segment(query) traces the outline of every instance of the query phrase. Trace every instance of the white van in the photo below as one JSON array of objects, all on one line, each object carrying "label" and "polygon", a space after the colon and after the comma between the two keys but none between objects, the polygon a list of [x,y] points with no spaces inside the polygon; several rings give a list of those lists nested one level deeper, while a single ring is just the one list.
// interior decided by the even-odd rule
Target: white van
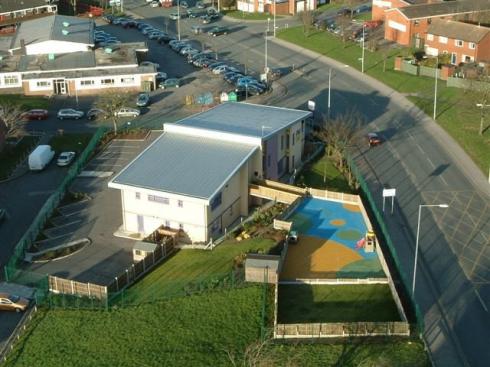
[{"label": "white van", "polygon": [[29,169],[35,171],[39,171],[44,169],[54,157],[55,153],[52,149],[50,145],[40,145],[29,155],[28,159]]}]

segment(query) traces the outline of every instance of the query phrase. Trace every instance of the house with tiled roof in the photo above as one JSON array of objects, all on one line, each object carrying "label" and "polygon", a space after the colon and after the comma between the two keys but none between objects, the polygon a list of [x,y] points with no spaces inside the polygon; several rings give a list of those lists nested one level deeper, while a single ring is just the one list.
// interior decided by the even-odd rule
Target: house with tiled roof
[{"label": "house with tiled roof", "polygon": [[442,54],[451,54],[451,64],[457,64],[467,62],[490,62],[490,28],[466,23],[449,20],[434,20],[429,26],[426,36],[424,48],[427,55],[436,56]]}]

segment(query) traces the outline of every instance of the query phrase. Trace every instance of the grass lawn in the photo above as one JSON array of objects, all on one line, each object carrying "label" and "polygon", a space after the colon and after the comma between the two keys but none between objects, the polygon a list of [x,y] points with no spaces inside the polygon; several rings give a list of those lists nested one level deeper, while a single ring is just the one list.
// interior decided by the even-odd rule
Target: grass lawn
[{"label": "grass lawn", "polygon": [[[228,353],[234,356],[235,366],[251,365],[243,359],[246,347],[257,342],[260,332],[262,292],[262,287],[253,286],[234,290],[221,291],[110,311],[66,310],[40,310],[21,339],[16,344],[4,365],[8,367],[107,366],[232,366]],[[422,367],[429,366],[421,341],[416,340],[378,339],[374,340],[362,339],[357,341],[349,339],[340,342],[325,344],[277,344],[267,343],[259,359],[258,366],[345,366],[400,366]]]},{"label": "grass lawn", "polygon": [[401,321],[388,285],[378,284],[371,285],[279,285],[278,322],[283,323],[333,322],[382,321]]},{"label": "grass lawn", "polygon": [[339,192],[350,193],[353,191],[349,186],[347,181],[333,164],[326,154],[323,155],[313,162],[309,164],[303,169],[298,178],[298,182],[302,180],[305,186],[317,189],[325,189]]},{"label": "grass lawn", "polygon": [[160,265],[155,269],[126,291],[122,297],[124,297],[124,302],[143,302],[162,297],[168,294],[179,292],[190,282],[198,282],[215,277],[219,277],[231,272],[234,258],[242,254],[249,252],[261,252],[265,253],[273,246],[274,242],[268,239],[258,239],[254,238],[249,240],[238,243],[226,241],[211,251],[197,250],[181,250]]},{"label": "grass lawn", "polygon": [[[463,89],[447,87],[444,82],[439,82],[438,87],[438,108],[437,121],[463,148],[486,175],[490,164],[490,129],[482,136],[477,135],[480,122],[479,112],[472,103],[469,103]],[[383,70],[383,56],[381,52],[365,52],[365,73],[379,80],[397,91],[411,96],[411,100],[419,107],[432,116],[434,85],[433,78],[415,76],[394,70],[394,56],[403,54],[404,50],[400,49],[390,50],[386,65],[386,70]],[[338,37],[328,32],[311,30],[308,37],[304,35],[301,26],[279,31],[278,37],[332,58],[357,69],[361,69],[359,58],[361,54],[361,49],[359,45],[349,41],[344,45]]]},{"label": "grass lawn", "polygon": [[49,146],[50,144],[57,154],[63,151],[74,151],[78,153],[81,153],[91,139],[92,134],[88,133],[74,134],[64,133],[66,134],[54,136],[50,141]]},{"label": "grass lawn", "polygon": [[21,161],[31,152],[39,138],[32,136],[24,136],[22,140],[14,147],[6,146],[0,153],[0,180],[6,179],[10,175],[17,165]]},{"label": "grass lawn", "polygon": [[[228,11],[223,11],[223,13],[227,16],[229,16],[236,19],[251,20],[262,20],[266,21],[269,17],[273,21],[273,14],[265,13],[253,13],[245,12],[238,10],[232,10]],[[278,15],[276,15],[276,20],[282,18],[282,16]]]},{"label": "grass lawn", "polygon": [[323,12],[338,9],[344,6],[344,4],[340,3],[335,3],[329,2],[331,3],[319,5],[315,11],[316,12]]},{"label": "grass lawn", "polygon": [[10,103],[21,104],[25,110],[33,109],[48,109],[49,103],[49,99],[45,97],[39,96],[27,96],[12,94],[13,95],[0,95],[0,103]]}]

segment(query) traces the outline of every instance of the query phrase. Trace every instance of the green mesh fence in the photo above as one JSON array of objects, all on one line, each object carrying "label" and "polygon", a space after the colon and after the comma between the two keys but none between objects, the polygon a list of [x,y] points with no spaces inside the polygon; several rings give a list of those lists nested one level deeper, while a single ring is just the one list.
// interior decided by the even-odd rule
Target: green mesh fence
[{"label": "green mesh fence", "polygon": [[[4,268],[5,277],[6,281],[14,281],[21,284],[32,285],[33,273],[26,272],[20,269],[19,265],[22,261],[26,251],[36,239],[50,217],[62,199],[67,189],[74,179],[79,173],[97,146],[101,138],[104,136],[106,129],[101,126],[96,132],[84,150],[76,161],[70,168],[58,188],[47,200],[25,233],[19,241],[14,249],[13,253],[7,264]],[[46,281],[47,285],[47,279],[45,275]]]},{"label": "green mesh fence", "polygon": [[392,259],[399,272],[404,290],[406,295],[409,295],[412,306],[414,310],[418,328],[421,333],[424,329],[423,317],[421,313],[418,305],[411,295],[408,278],[401,265],[397,252],[383,218],[382,214],[380,213],[372,196],[368,186],[361,174],[358,168],[351,157],[347,157],[347,162],[351,170],[359,184],[361,191],[368,202],[371,210],[375,217],[376,222],[381,230],[381,234],[389,250]]}]

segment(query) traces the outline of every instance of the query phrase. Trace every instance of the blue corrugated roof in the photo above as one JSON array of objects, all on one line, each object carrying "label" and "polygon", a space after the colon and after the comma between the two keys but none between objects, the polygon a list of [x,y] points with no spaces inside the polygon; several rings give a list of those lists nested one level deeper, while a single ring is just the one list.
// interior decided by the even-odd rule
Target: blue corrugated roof
[{"label": "blue corrugated roof", "polygon": [[186,118],[175,123],[185,126],[230,133],[259,138],[270,136],[300,120],[311,116],[311,112],[307,111],[277,107],[244,103],[229,102],[217,106],[209,110]]},{"label": "blue corrugated roof", "polygon": [[250,145],[235,143],[165,132],[112,180],[113,183],[204,199],[210,200],[215,192],[221,188],[232,174],[237,171],[246,160],[259,147]]}]

